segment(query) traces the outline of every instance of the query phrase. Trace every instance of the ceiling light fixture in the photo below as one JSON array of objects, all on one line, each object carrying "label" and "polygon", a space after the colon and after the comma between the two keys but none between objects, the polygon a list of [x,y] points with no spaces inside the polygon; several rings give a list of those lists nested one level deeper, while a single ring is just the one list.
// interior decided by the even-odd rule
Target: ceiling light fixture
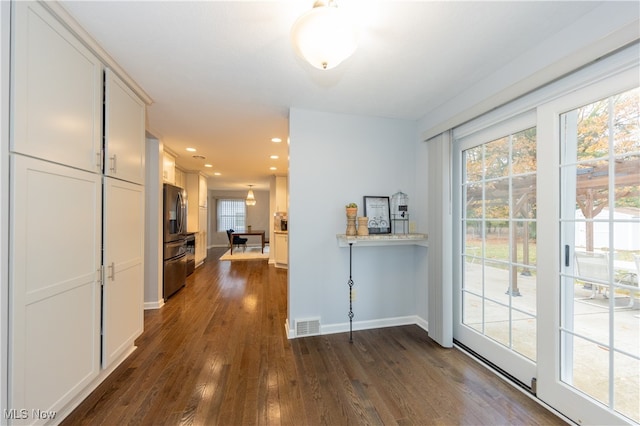
[{"label": "ceiling light fixture", "polygon": [[282,139],[277,137],[275,137],[271,139],[272,142],[277,143],[278,143],[282,142]]},{"label": "ceiling light fixture", "polygon": [[256,200],[253,192],[251,188],[252,188],[253,185],[248,185],[250,189],[249,189],[245,202],[247,206],[253,206],[256,204]]},{"label": "ceiling light fixture", "polygon": [[185,149],[187,150],[185,151],[192,152],[196,152],[196,149],[194,148],[189,147]]},{"label": "ceiling light fixture", "polygon": [[213,166],[210,164],[204,164],[204,167],[208,168],[212,168]]},{"label": "ceiling light fixture", "polygon": [[270,158],[273,159],[279,159],[279,156],[277,155],[271,155]]},{"label": "ceiling light fixture", "polygon": [[328,4],[318,0],[314,5],[312,10],[306,12],[295,21],[291,30],[291,41],[297,53],[315,67],[324,70],[334,68],[353,54],[357,46],[357,31],[343,11],[338,8],[335,0],[328,0]]}]

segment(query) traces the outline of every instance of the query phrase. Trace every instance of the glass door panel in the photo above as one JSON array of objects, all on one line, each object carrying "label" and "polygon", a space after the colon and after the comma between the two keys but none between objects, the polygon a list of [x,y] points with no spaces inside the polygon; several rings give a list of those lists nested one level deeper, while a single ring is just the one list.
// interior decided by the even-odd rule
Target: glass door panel
[{"label": "glass door panel", "polygon": [[564,257],[560,281],[560,378],[563,383],[633,421],[640,422],[640,335],[638,273],[635,260],[640,254],[640,89],[635,89],[590,103],[560,115],[560,174],[561,184],[560,223]]},{"label": "glass door panel", "polygon": [[460,150],[462,162],[460,173],[461,215],[459,226],[461,231],[460,269],[462,273],[459,299],[461,304],[460,322],[453,336],[460,342],[502,368],[528,386],[535,375],[537,314],[536,301],[536,129],[528,128]]}]

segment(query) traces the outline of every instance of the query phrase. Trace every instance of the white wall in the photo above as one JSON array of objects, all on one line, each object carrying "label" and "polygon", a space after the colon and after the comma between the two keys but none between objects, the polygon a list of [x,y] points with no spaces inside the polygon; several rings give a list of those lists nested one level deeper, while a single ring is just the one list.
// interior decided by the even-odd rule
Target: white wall
[{"label": "white wall", "polygon": [[[348,248],[337,247],[336,234],[343,234],[346,228],[345,203],[356,202],[359,206],[359,216],[363,215],[361,198],[365,195],[389,196],[401,189],[410,196],[410,205],[424,206],[424,194],[418,194],[416,178],[424,179],[424,170],[416,171],[418,163],[426,164],[425,152],[418,141],[417,122],[409,121],[327,113],[291,108],[290,113],[289,227],[289,325],[292,329],[296,320],[320,317],[322,333],[348,331],[348,285],[349,269]],[[426,304],[425,248],[414,246],[354,247],[353,277],[355,284],[354,329],[413,322],[418,312],[424,313]],[[425,213],[415,211],[417,232],[425,232]],[[420,191],[424,192],[426,186],[420,185]]]},{"label": "white wall", "polygon": [[162,158],[163,146],[158,139],[147,133],[146,143],[145,172],[145,248],[144,271],[144,303],[145,309],[157,309],[163,306],[164,302],[163,293],[163,197],[162,168]]}]

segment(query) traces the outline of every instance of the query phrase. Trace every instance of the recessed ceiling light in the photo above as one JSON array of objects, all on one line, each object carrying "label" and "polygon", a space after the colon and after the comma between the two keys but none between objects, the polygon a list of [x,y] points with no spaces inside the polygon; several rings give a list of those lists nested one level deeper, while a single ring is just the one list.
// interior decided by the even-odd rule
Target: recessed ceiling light
[{"label": "recessed ceiling light", "polygon": [[214,174],[215,176],[219,176],[222,174],[219,172],[215,172]]},{"label": "recessed ceiling light", "polygon": [[272,167],[274,166],[270,167],[270,170],[274,170],[273,171],[277,170],[277,167]]},{"label": "recessed ceiling light", "polygon": [[273,159],[277,159],[280,157],[277,155],[271,155],[270,158]]},{"label": "recessed ceiling light", "polygon": [[283,141],[281,140],[283,139],[275,137],[270,140],[275,143],[279,143]]},{"label": "recessed ceiling light", "polygon": [[210,164],[204,164],[204,167],[210,168],[214,167]]},{"label": "recessed ceiling light", "polygon": [[189,147],[185,149],[187,150],[185,151],[192,152],[196,152],[196,149],[194,148]]}]

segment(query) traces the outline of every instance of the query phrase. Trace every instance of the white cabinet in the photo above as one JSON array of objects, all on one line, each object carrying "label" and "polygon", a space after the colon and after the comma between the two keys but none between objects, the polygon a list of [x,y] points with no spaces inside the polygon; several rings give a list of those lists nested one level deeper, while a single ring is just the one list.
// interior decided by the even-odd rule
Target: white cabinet
[{"label": "white cabinet", "polygon": [[[59,412],[77,402],[77,398],[95,388],[109,371],[101,368],[101,354],[104,366],[111,365],[133,347],[133,339],[142,332],[143,304],[143,238],[144,188],[129,182],[143,183],[145,174],[145,104],[108,69],[103,76],[104,67],[82,42],[44,8],[40,2],[13,1],[11,75],[15,90],[11,95],[10,116],[11,134],[10,147],[10,259],[9,270],[10,320],[6,326],[10,337],[8,351],[10,355],[8,395],[9,408]],[[117,178],[103,180],[103,173]]]},{"label": "white cabinet", "polygon": [[207,225],[208,209],[205,207],[199,207],[199,221],[200,231],[196,235],[196,245],[195,262],[197,266],[202,263],[206,257],[207,251]]},{"label": "white cabinet", "polygon": [[97,58],[38,3],[17,1],[12,3],[15,13],[15,39],[12,75],[15,90],[12,95],[14,103],[12,151],[94,172],[101,172],[102,122],[102,66]]},{"label": "white cabinet", "polygon": [[11,219],[12,223],[10,292],[11,297],[10,384],[9,407],[25,407],[58,411],[94,379],[100,372],[100,315],[101,201],[101,175],[19,155],[11,155]]},{"label": "white cabinet", "polygon": [[143,184],[145,175],[144,171],[145,161],[145,105],[125,83],[107,68],[105,74],[105,162],[104,173],[109,176],[136,183]]},{"label": "white cabinet", "polygon": [[175,170],[175,185],[181,188],[185,189],[186,184],[185,179],[185,173],[180,169],[176,167]]},{"label": "white cabinet", "polygon": [[279,176],[280,177],[276,177],[276,211],[281,212],[288,212],[288,178]]},{"label": "white cabinet", "polygon": [[186,173],[186,184],[188,211],[187,224],[188,232],[195,232],[196,244],[196,248],[195,261],[197,267],[206,259],[207,232],[208,211],[207,204],[207,183],[206,178],[198,173]]},{"label": "white cabinet", "polygon": [[103,252],[105,273],[103,289],[103,309],[102,313],[103,323],[102,363],[104,368],[109,366],[133,346],[135,339],[143,332],[143,322],[144,296],[143,292],[144,244],[144,186],[109,178],[104,178],[104,248]]},{"label": "white cabinet", "polygon": [[276,267],[287,268],[288,266],[288,233],[284,232],[275,232],[275,254],[274,259]]},{"label": "white cabinet", "polygon": [[176,186],[176,168],[175,170],[176,162],[176,157],[168,152],[164,150],[163,157],[163,182],[171,184]]}]

